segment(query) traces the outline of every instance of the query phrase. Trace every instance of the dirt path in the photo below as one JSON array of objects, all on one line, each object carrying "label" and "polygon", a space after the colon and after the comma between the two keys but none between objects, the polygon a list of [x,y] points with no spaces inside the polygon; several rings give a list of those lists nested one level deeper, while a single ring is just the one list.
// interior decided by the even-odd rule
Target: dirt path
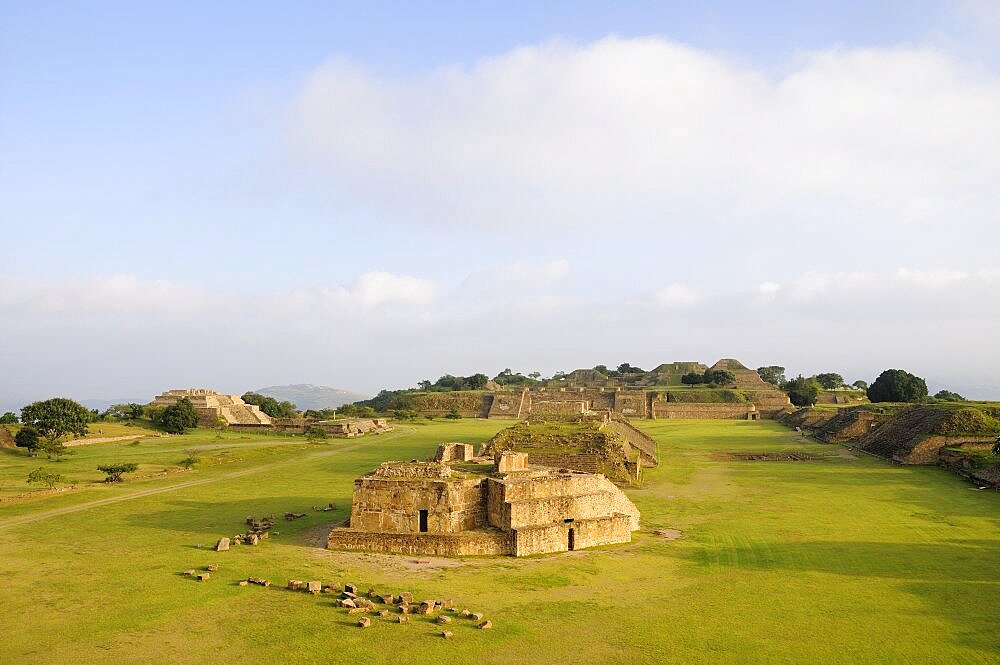
[{"label": "dirt path", "polygon": [[156,438],[167,437],[170,435],[154,432],[146,434],[142,434],[106,437],[96,437],[72,440],[65,443],[65,446],[70,447],[91,444],[147,438]]},{"label": "dirt path", "polygon": [[[356,444],[333,450],[322,451],[299,457],[254,466],[207,478],[196,479],[165,486],[147,489],[70,506],[0,520],[0,530],[63,515],[79,512],[102,506],[146,497],[249,475],[263,471],[293,465],[306,461],[329,457],[364,446],[368,442],[363,439]],[[380,440],[395,438],[413,432],[412,427],[401,431],[398,427],[393,433],[380,435]]]}]

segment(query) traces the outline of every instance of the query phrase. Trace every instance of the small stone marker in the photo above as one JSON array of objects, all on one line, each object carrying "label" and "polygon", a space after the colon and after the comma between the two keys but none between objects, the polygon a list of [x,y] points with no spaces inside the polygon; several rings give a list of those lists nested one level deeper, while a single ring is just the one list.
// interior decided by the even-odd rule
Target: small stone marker
[{"label": "small stone marker", "polygon": [[242,580],[237,584],[241,587],[244,587],[249,585],[249,582],[246,580]]},{"label": "small stone marker", "polygon": [[406,615],[410,614],[413,610],[413,609],[409,604],[404,604],[399,606],[401,614]]},{"label": "small stone marker", "polygon": [[188,569],[183,572],[184,577],[185,576],[194,576],[196,572],[194,569]]},{"label": "small stone marker", "polygon": [[214,564],[210,564],[207,566],[207,570],[211,572],[216,572],[219,568],[219,564],[216,564],[212,563]]},{"label": "small stone marker", "polygon": [[472,616],[472,613],[468,610],[462,610],[459,615],[463,618],[468,618]]},{"label": "small stone marker", "polygon": [[348,609],[348,615],[368,613],[366,612],[370,611],[366,608],[358,607]]},{"label": "small stone marker", "polygon": [[382,618],[384,618],[388,616],[389,615],[389,611],[384,609],[378,612],[378,616]]},{"label": "small stone marker", "polygon": [[226,537],[222,537],[217,543],[215,547],[215,551],[226,551],[230,549],[230,539]]},{"label": "small stone marker", "polygon": [[492,628],[492,622],[488,620],[485,620],[478,624],[478,628],[484,630]]},{"label": "small stone marker", "polygon": [[357,606],[352,599],[342,599],[340,602],[341,607],[352,608],[356,608]]},{"label": "small stone marker", "polygon": [[367,617],[361,617],[358,621],[358,626],[362,628],[366,628],[370,627],[371,623],[371,619]]},{"label": "small stone marker", "polygon": [[413,594],[409,592],[402,592],[399,597],[399,604],[412,604],[413,600]]},{"label": "small stone marker", "polygon": [[211,577],[210,573],[206,572],[197,575],[197,580],[200,582],[209,580]]},{"label": "small stone marker", "polygon": [[409,617],[405,615],[399,615],[397,618],[397,622],[400,624],[404,624],[409,622]]},{"label": "small stone marker", "polygon": [[250,534],[246,540],[247,544],[253,545],[257,545],[260,539],[257,534]]},{"label": "small stone marker", "polygon": [[447,630],[443,630],[440,635],[445,639],[450,639],[454,636],[452,632]]},{"label": "small stone marker", "polygon": [[433,613],[435,608],[435,604],[431,601],[423,601],[420,605],[419,609],[419,613],[426,615],[429,615]]},{"label": "small stone marker", "polygon": [[289,580],[287,587],[290,590],[300,590],[302,587],[302,582],[298,580]]},{"label": "small stone marker", "polygon": [[308,582],[306,590],[310,593],[315,595],[320,593],[321,589],[321,582],[318,580],[314,580]]},{"label": "small stone marker", "polygon": [[475,613],[471,614],[470,618],[477,622],[482,621],[484,617],[483,614],[479,613]]},{"label": "small stone marker", "polygon": [[436,622],[443,625],[447,624],[452,622],[452,618],[445,615],[441,615],[437,617]]},{"label": "small stone marker", "polygon": [[379,597],[381,598],[380,599],[383,604],[390,605],[393,603],[393,596],[391,595],[383,595]]},{"label": "small stone marker", "polygon": [[370,598],[374,598],[378,597],[378,595],[374,589],[375,588],[369,588],[367,595]]},{"label": "small stone marker", "polygon": [[357,590],[357,585],[348,583],[344,585],[344,592],[346,593],[357,594],[358,588]]}]

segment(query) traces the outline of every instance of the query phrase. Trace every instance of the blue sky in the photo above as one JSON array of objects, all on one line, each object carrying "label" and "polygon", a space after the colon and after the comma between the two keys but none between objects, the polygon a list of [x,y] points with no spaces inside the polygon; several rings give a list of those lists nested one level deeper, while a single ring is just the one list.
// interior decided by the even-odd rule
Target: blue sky
[{"label": "blue sky", "polygon": [[448,372],[495,371],[507,366],[548,372],[601,362],[646,363],[736,355],[750,364],[780,363],[803,373],[831,370],[869,379],[886,367],[901,365],[976,396],[997,397],[999,315],[982,306],[1000,283],[997,273],[997,136],[1000,12],[992,2],[713,3],[17,3],[0,3],[0,224],[6,249],[0,269],[0,360],[6,368],[0,403],[51,395],[148,397],[164,388],[191,384],[236,391],[274,383],[307,381],[370,391]]}]

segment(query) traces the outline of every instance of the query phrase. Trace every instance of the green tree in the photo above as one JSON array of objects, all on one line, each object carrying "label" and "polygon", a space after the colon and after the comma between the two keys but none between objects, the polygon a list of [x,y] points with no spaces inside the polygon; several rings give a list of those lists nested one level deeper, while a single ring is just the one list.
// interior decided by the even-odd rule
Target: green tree
[{"label": "green tree", "polygon": [[934,394],[934,398],[944,401],[965,401],[965,398],[961,395],[957,393],[947,390],[941,390]]},{"label": "green tree", "polygon": [[185,397],[178,400],[176,403],[165,408],[159,416],[159,422],[164,428],[168,432],[176,434],[184,434],[186,430],[197,426],[199,418],[197,412],[188,398]]},{"label": "green tree", "polygon": [[715,370],[709,369],[703,373],[704,383],[716,385],[726,385],[734,383],[736,379],[735,375],[731,372],[727,370]]},{"label": "green tree", "polygon": [[705,382],[704,374],[696,372],[690,372],[681,376],[681,383],[687,385],[696,385],[701,384]]},{"label": "green tree", "polygon": [[53,441],[47,441],[41,444],[40,449],[46,453],[47,458],[56,461],[61,461],[62,457],[74,453],[64,443],[57,440]]},{"label": "green tree", "polygon": [[840,374],[829,372],[827,373],[821,373],[813,377],[823,389],[831,390],[839,388],[844,385],[844,379]]},{"label": "green tree", "polygon": [[131,420],[142,418],[144,414],[144,405],[136,403],[129,403],[127,404],[119,404],[113,405],[106,410],[101,416],[106,419],[109,418],[117,420]]},{"label": "green tree", "polygon": [[857,380],[851,384],[855,389],[867,391],[868,385],[867,381],[861,380]]},{"label": "green tree", "polygon": [[453,407],[446,415],[445,417],[449,419],[461,419],[462,417],[456,408]]},{"label": "green tree", "polygon": [[97,470],[103,472],[106,476],[104,482],[109,483],[123,482],[122,474],[134,472],[138,469],[138,464],[134,463],[117,463],[106,465],[98,466]]},{"label": "green tree", "polygon": [[0,425],[7,424],[16,424],[19,422],[18,418],[16,414],[12,412],[4,412],[0,417]]},{"label": "green tree", "polygon": [[804,378],[801,374],[798,377],[785,383],[784,389],[793,405],[802,407],[807,406],[811,406],[815,404],[820,390],[819,384],[812,378]]},{"label": "green tree", "polygon": [[42,467],[40,467],[27,475],[27,482],[30,484],[46,484],[51,490],[58,484],[67,482],[67,478],[62,475],[48,471]]},{"label": "green tree", "polygon": [[877,379],[868,387],[867,394],[870,402],[915,402],[927,397],[928,391],[925,380],[906,371],[897,369],[888,369],[881,373]]},{"label": "green tree", "polygon": [[621,364],[617,368],[617,372],[620,374],[638,374],[645,373],[645,370],[635,366],[633,366],[626,362]]},{"label": "green tree", "polygon": [[241,398],[245,403],[258,406],[263,413],[273,418],[293,418],[297,412],[296,406],[291,401],[280,401],[272,397],[252,392],[246,392]]},{"label": "green tree", "polygon": [[30,425],[25,425],[19,430],[15,436],[15,446],[25,448],[28,452],[29,456],[33,457],[36,456],[41,444],[41,437],[37,429]]},{"label": "green tree", "polygon": [[466,378],[466,383],[471,390],[481,390],[485,388],[489,378],[486,374],[480,373],[476,373]]},{"label": "green tree", "polygon": [[780,366],[766,366],[757,368],[757,372],[763,381],[779,386],[785,382],[785,368]]},{"label": "green tree", "polygon": [[74,401],[66,398],[55,398],[33,403],[21,408],[21,423],[32,426],[51,444],[64,435],[70,434],[80,437],[84,436],[88,430],[87,424],[92,420],[93,414],[86,408]]}]

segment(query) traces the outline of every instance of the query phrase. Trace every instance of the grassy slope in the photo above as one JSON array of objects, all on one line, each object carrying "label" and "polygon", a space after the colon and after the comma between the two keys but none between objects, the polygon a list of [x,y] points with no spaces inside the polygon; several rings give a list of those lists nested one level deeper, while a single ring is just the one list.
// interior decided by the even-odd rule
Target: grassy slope
[{"label": "grassy slope", "polygon": [[[253,656],[254,662],[604,662],[625,657],[634,662],[749,660],[768,662],[996,662],[1000,644],[996,623],[1000,594],[1000,494],[969,491],[964,483],[939,468],[892,467],[871,459],[789,463],[714,462],[712,452],[800,450],[829,455],[835,448],[805,442],[778,424],[734,421],[659,421],[639,424],[660,441],[661,467],[646,471],[645,487],[628,491],[642,511],[644,530],[629,545],[530,559],[471,559],[454,568],[413,571],[397,566],[394,558],[330,553],[309,545],[307,536],[347,514],[353,478],[383,460],[429,456],[438,441],[482,442],[509,422],[464,420],[409,426],[389,435],[309,445],[272,445],[260,436],[223,442],[247,449],[244,459],[117,487],[89,486],[77,492],[18,503],[0,503],[0,600],[4,625],[0,662],[220,662]],[[412,590],[419,597],[454,597],[461,606],[486,612],[496,625],[491,632],[454,624],[455,640],[442,641],[424,619],[401,627],[376,619],[372,628],[362,632],[326,597],[234,585],[251,573],[283,583],[289,578],[353,581],[385,590]],[[245,515],[300,510],[330,501],[338,503],[338,513],[319,513],[278,527],[280,534],[260,546],[216,554],[196,547],[240,530]],[[221,446],[210,432],[182,440],[164,439],[134,447],[151,465],[168,463],[193,444]],[[9,521],[193,481],[203,483],[11,526]],[[0,450],[3,478],[22,476],[39,463]],[[177,576],[178,571],[215,561],[223,565],[212,581],[200,584]],[[128,448],[119,443],[88,446],[86,463],[119,458]],[[669,542],[648,532],[663,527],[682,529],[686,538]]]}]

